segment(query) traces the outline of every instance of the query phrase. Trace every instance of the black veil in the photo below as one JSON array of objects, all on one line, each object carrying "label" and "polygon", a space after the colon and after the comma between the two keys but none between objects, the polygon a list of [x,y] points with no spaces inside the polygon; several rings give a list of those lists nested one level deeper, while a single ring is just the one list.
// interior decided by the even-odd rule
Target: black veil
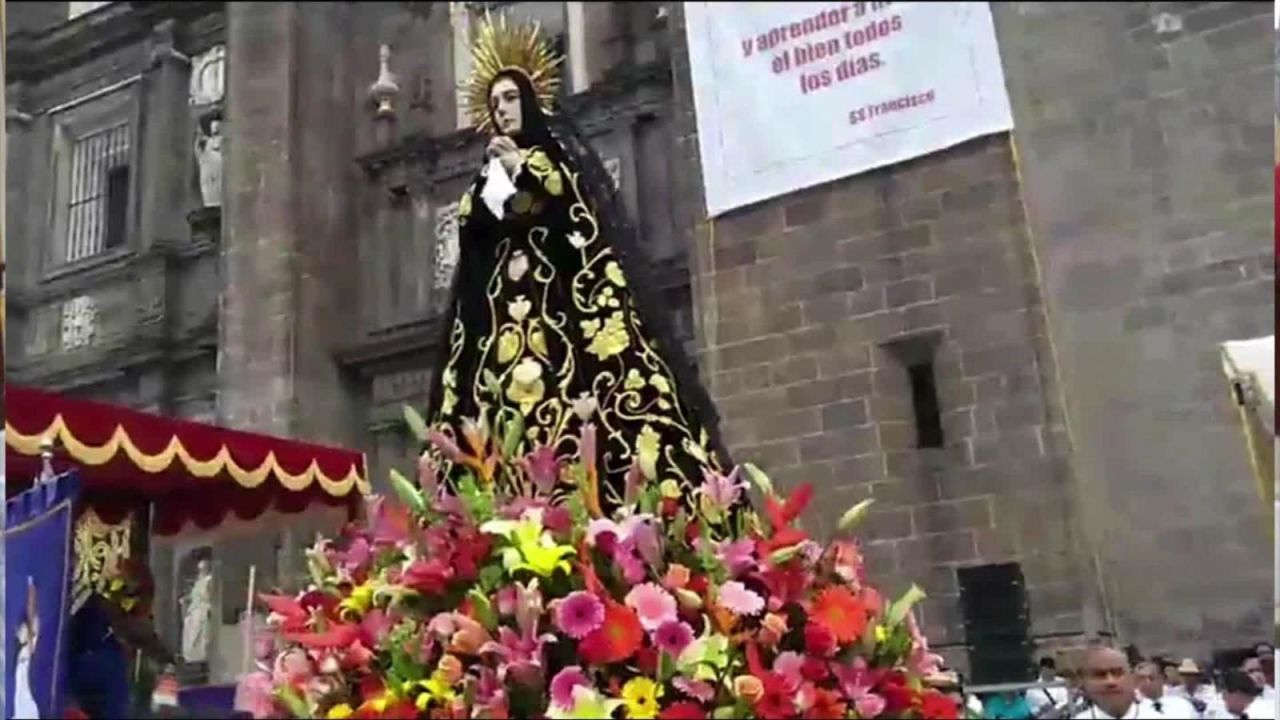
[{"label": "black veil", "polygon": [[[588,143],[575,123],[564,112],[549,116],[541,111],[532,84],[521,71],[509,70],[496,75],[493,82],[504,77],[513,81],[520,90],[522,119],[521,131],[512,137],[521,148],[540,146],[553,162],[563,162],[580,173],[581,190],[591,204],[599,226],[600,236],[609,243],[626,277],[633,302],[651,341],[672,372],[681,399],[708,434],[710,449],[725,470],[733,465],[719,433],[719,416],[712,401],[672,327],[671,319],[660,296],[650,260],[622,199],[599,155]],[[453,299],[457,297],[462,273],[455,271],[448,304],[443,315],[435,372],[439,373],[447,361],[455,309]],[[432,383],[428,409],[432,414],[439,408],[444,384],[436,377]]]}]

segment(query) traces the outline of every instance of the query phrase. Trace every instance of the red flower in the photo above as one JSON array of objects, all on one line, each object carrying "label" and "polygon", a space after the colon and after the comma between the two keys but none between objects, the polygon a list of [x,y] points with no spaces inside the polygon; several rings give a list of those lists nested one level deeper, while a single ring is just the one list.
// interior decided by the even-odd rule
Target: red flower
[{"label": "red flower", "polygon": [[674,518],[680,508],[679,501],[673,498],[663,498],[661,502],[661,513],[663,517],[669,519]]},{"label": "red flower", "polygon": [[960,717],[956,703],[936,690],[928,690],[921,698],[921,715],[926,718],[941,720],[955,720]]},{"label": "red flower", "polygon": [[673,704],[660,711],[657,717],[660,720],[706,720],[707,716],[702,707],[696,703],[688,701],[682,701]]},{"label": "red flower", "polygon": [[361,629],[359,625],[351,624],[333,624],[326,631],[317,633],[307,632],[298,632],[284,633],[284,639],[310,649],[327,649],[346,648],[358,639],[361,634]]},{"label": "red flower", "polygon": [[808,654],[820,658],[824,658],[832,656],[838,648],[836,637],[832,631],[820,622],[810,622],[805,625],[804,632],[805,649]]},{"label": "red flower", "polygon": [[371,701],[383,695],[386,691],[382,678],[378,675],[374,674],[363,676],[359,683],[359,696],[363,702]]},{"label": "red flower", "polygon": [[[815,701],[806,713],[806,717],[828,720],[837,720],[845,717],[847,707],[836,692],[819,688],[815,690]],[[925,717],[931,718],[936,716],[926,714]]]},{"label": "red flower", "polygon": [[579,646],[579,653],[584,665],[601,665],[615,663],[628,659],[638,651],[645,635],[636,613],[625,606],[612,601],[607,601],[603,626],[584,637]]},{"label": "red flower", "polygon": [[695,540],[699,538],[701,533],[700,524],[698,520],[692,520],[687,524],[685,532],[685,540],[688,545],[693,545]]},{"label": "red flower", "polygon": [[794,702],[794,688],[780,675],[774,672],[768,672],[758,676],[763,685],[763,695],[755,702],[754,709],[757,715],[763,720],[793,718],[796,714],[796,708]]},{"label": "red flower", "polygon": [[906,687],[904,678],[900,672],[896,672],[887,676],[876,691],[885,699],[886,703],[882,715],[888,717],[899,717],[917,703],[917,693]]},{"label": "red flower", "polygon": [[812,620],[828,628],[840,643],[852,643],[865,631],[868,620],[868,613],[866,607],[859,597],[845,587],[836,586],[828,588],[822,592],[814,602],[810,611]]},{"label": "red flower", "polygon": [[430,560],[419,559],[414,561],[403,573],[401,581],[405,586],[429,596],[442,594],[446,591],[448,582],[454,577],[453,566],[437,557]]},{"label": "red flower", "polygon": [[765,585],[770,601],[770,607],[779,607],[802,600],[809,588],[810,576],[802,567],[792,565],[786,566],[773,566],[758,574],[758,579]]},{"label": "red flower", "polygon": [[801,676],[806,680],[810,682],[817,683],[824,681],[830,676],[831,672],[827,662],[821,659],[809,657],[805,658],[801,666]]},{"label": "red flower", "polygon": [[657,674],[659,659],[659,654],[656,648],[650,647],[642,647],[636,654],[635,663],[637,668],[642,675],[649,676],[653,676]]}]

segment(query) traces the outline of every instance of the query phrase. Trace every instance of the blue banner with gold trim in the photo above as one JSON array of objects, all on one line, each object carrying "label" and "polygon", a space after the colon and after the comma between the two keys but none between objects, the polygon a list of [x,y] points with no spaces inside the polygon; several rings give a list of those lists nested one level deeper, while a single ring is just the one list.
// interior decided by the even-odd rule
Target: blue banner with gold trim
[{"label": "blue banner with gold trim", "polygon": [[38,485],[7,501],[4,534],[5,550],[5,709],[7,718],[62,718],[64,711],[68,662],[70,597],[75,503],[82,485],[76,473],[68,473],[50,482]]}]

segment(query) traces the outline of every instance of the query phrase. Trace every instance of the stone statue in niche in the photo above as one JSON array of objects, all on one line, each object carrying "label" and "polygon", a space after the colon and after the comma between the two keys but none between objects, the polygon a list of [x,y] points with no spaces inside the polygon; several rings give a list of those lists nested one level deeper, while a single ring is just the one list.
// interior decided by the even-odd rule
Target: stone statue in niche
[{"label": "stone statue in niche", "polygon": [[220,207],[222,203],[222,119],[220,111],[213,111],[200,119],[195,146],[195,153],[198,165],[202,207]]},{"label": "stone statue in niche", "polygon": [[195,560],[195,572],[189,586],[178,602],[182,620],[181,633],[181,648],[184,661],[193,664],[203,663],[207,661],[212,613],[212,594],[213,576],[211,560],[211,550],[205,547],[194,550],[188,557],[188,561]]}]

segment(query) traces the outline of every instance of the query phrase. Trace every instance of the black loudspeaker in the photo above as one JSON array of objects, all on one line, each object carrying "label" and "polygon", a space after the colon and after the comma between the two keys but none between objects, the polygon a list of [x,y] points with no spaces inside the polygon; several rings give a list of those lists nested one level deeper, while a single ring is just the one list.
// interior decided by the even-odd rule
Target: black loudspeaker
[{"label": "black loudspeaker", "polygon": [[1018,562],[962,568],[957,571],[972,683],[979,684],[1029,681],[1035,678],[1033,658],[1034,647],[1029,636],[1029,608],[1023,575]]}]

